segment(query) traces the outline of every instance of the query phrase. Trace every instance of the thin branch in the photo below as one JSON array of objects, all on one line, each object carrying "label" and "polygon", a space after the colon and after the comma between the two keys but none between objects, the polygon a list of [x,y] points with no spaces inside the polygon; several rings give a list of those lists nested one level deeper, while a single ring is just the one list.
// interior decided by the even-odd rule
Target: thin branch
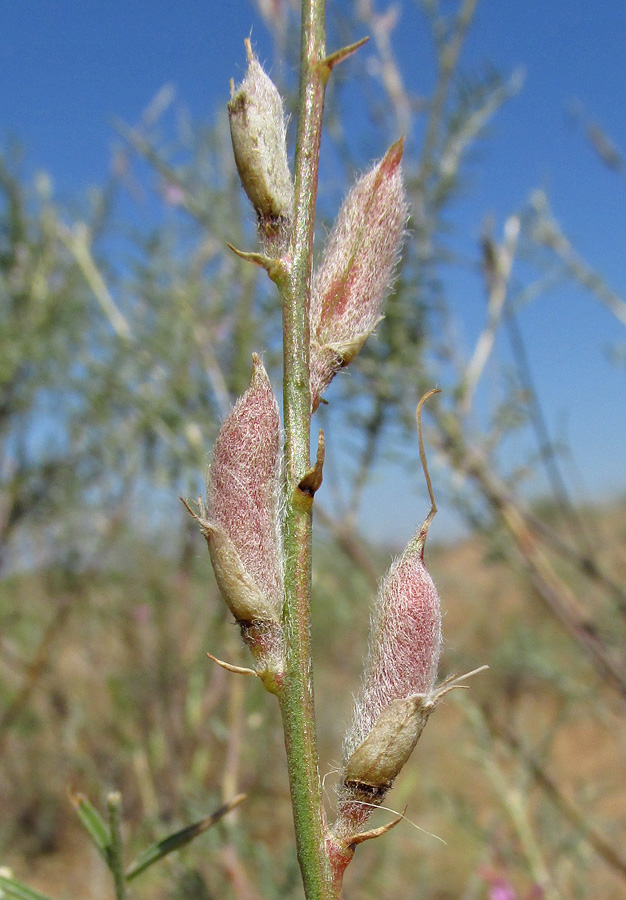
[{"label": "thin branch", "polygon": [[398,134],[409,134],[411,127],[412,111],[411,102],[403,82],[402,75],[394,54],[391,39],[391,34],[397,24],[399,13],[398,4],[392,4],[383,14],[377,14],[373,8],[372,0],[359,0],[358,7],[359,18],[365,23],[372,34],[380,64],[380,77],[393,108],[396,119]]},{"label": "thin branch", "polygon": [[438,50],[438,62],[439,70],[436,91],[430,105],[427,128],[422,151],[422,160],[418,180],[419,184],[424,187],[433,169],[435,153],[440,136],[441,124],[447,101],[453,75],[456,69],[462,48],[476,8],[477,0],[463,0],[456,21],[452,35]]},{"label": "thin branch", "polygon": [[462,124],[460,131],[451,135],[441,154],[439,169],[443,178],[452,178],[457,172],[463,152],[477,137],[505,102],[520,91],[524,80],[524,70],[516,69],[512,74],[507,82],[492,90],[484,101]]},{"label": "thin branch", "polygon": [[515,216],[511,216],[504,225],[504,241],[501,247],[489,244],[493,249],[493,260],[488,272],[490,284],[486,325],[479,337],[471,360],[467,368],[463,382],[460,406],[464,415],[469,411],[478,382],[494,346],[496,332],[501,320],[507,295],[508,287],[520,231],[520,220]]},{"label": "thin branch", "polygon": [[51,621],[43,633],[32,660],[27,667],[23,684],[0,717],[0,752],[2,751],[11,727],[27,704],[40,679],[48,667],[53,650],[54,642],[61,631],[71,611],[75,597],[68,597],[61,601]]},{"label": "thin branch", "polygon": [[542,855],[541,848],[535,835],[526,801],[522,791],[511,786],[508,779],[496,761],[494,757],[484,754],[482,758],[483,767],[500,797],[516,832],[530,871],[534,880],[542,888],[542,895],[548,900],[561,900],[562,896],[556,887]]},{"label": "thin branch", "polygon": [[508,303],[504,323],[515,359],[519,379],[529,407],[531,424],[534,429],[541,459],[561,511],[570,528],[582,547],[586,558],[593,559],[596,552],[582,517],[576,508],[561,472],[554,447],[533,380],[524,342],[514,311]]},{"label": "thin branch", "polygon": [[79,223],[71,229],[59,225],[58,230],[59,237],[74,257],[89,286],[114,330],[119,337],[126,341],[132,340],[132,331],[128,322],[115,303],[101,274],[94,261],[90,247],[90,232],[87,226]]},{"label": "thin branch", "polygon": [[548,547],[575,566],[580,572],[610,594],[621,613],[626,614],[626,588],[600,568],[594,557],[579,552],[544,523],[536,517],[525,511],[522,515],[529,526],[536,534],[541,536]]},{"label": "thin branch", "polygon": [[134,150],[153,166],[157,173],[162,176],[165,181],[179,189],[183,195],[185,209],[194,219],[206,228],[213,231],[215,223],[212,214],[206,210],[189,189],[183,178],[178,175],[174,168],[168,165],[151,143],[135,130],[119,120],[115,120],[114,124],[116,129]]},{"label": "thin branch", "polygon": [[586,653],[599,674],[626,702],[626,671],[617,656],[612,653],[578,598],[557,574],[545,553],[541,542],[529,527],[519,509],[497,477],[492,473],[479,453],[469,450],[466,446],[456,417],[436,411],[436,417],[442,449],[448,457],[453,468],[464,473],[474,481],[493,512],[502,520],[512,537],[522,560],[541,599],[553,615],[563,624],[570,635]]},{"label": "thin branch", "polygon": [[601,276],[588,266],[584,260],[576,253],[555,219],[550,212],[545,194],[541,191],[536,191],[531,198],[531,204],[538,218],[533,230],[533,236],[538,243],[553,250],[564,265],[569,276],[588,290],[602,302],[625,327],[626,325],[626,302],[607,286]]},{"label": "thin branch", "polygon": [[378,392],[375,398],[373,410],[363,425],[366,438],[365,443],[359,458],[358,466],[351,485],[348,507],[344,518],[352,522],[356,521],[357,515],[375,458],[381,434],[386,421],[387,399]]},{"label": "thin branch", "polygon": [[377,588],[378,580],[380,574],[372,562],[372,556],[356,532],[352,520],[338,519],[334,517],[318,504],[316,508],[316,519],[331,533],[339,548],[352,563],[365,575],[373,590]]}]

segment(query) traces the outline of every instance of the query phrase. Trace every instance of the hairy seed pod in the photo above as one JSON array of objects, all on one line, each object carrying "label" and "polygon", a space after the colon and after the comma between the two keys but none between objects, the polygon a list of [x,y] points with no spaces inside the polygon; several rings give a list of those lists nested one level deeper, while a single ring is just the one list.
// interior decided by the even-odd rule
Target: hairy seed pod
[{"label": "hairy seed pod", "polygon": [[349,759],[362,742],[371,734],[384,710],[394,700],[404,700],[416,696],[427,697],[432,691],[437,674],[441,640],[441,617],[439,596],[423,561],[424,536],[421,528],[399,559],[394,562],[381,584],[372,617],[368,653],[361,692],[356,702],[352,723],[344,742],[344,757]]},{"label": "hairy seed pod", "polygon": [[207,500],[206,517],[209,531],[208,542],[218,582],[237,621],[249,621],[252,614],[254,619],[279,620],[282,606],[282,545],[279,517],[281,497],[281,439],[278,407],[262,361],[255,355],[250,386],[234,406],[219,432],[207,478]]},{"label": "hairy seed pod", "polygon": [[233,151],[241,183],[257,214],[260,238],[267,252],[278,255],[287,247],[293,214],[293,185],[287,157],[285,120],[282,100],[277,89],[256,58],[247,39],[248,68],[245,78],[236,90],[231,82],[231,97],[228,108]]},{"label": "hairy seed pod", "polygon": [[408,212],[401,171],[403,142],[399,141],[388,150],[384,158],[356,182],[341,207],[313,282],[311,305],[311,382],[312,408],[317,409],[321,395],[338,370],[354,359],[381,318],[382,305],[391,288],[403,238]]},{"label": "hairy seed pod", "polygon": [[424,543],[433,511],[399,559],[394,562],[380,586],[372,617],[368,650],[361,689],[356,700],[352,720],[344,740],[337,821],[332,832],[340,842],[350,843],[375,806],[379,805],[412,752],[441,693],[435,688],[441,641],[441,619],[439,597],[423,560]]},{"label": "hairy seed pod", "polygon": [[379,828],[369,832],[359,831],[374,808],[379,806],[415,747],[432,712],[443,697],[485,666],[459,677],[453,676],[436,685],[441,643],[441,616],[439,596],[424,563],[424,548],[429,528],[437,511],[425,455],[421,427],[421,410],[425,402],[439,390],[435,389],[426,393],[419,402],[416,413],[420,457],[431,502],[431,508],[422,526],[416,533],[399,559],[394,562],[380,585],[371,621],[368,651],[361,688],[356,700],[351,723],[344,740],[342,765],[338,790],[338,816],[328,835],[329,851],[336,855],[338,870],[346,865],[356,843],[379,835]]},{"label": "hairy seed pod", "polygon": [[441,617],[439,596],[424,563],[424,547],[430,525],[437,510],[428,471],[421,430],[421,408],[437,389],[422,396],[416,412],[420,456],[431,501],[430,512],[402,555],[392,565],[380,585],[371,620],[368,650],[361,689],[356,699],[351,723],[344,739],[342,768],[340,773],[338,817],[330,832],[331,843],[341,848],[353,846],[358,835],[362,841],[368,834],[359,831],[375,807],[380,804],[415,747],[430,715],[441,697],[454,685],[450,681],[435,687],[441,644]]},{"label": "hairy seed pod", "polygon": [[243,639],[255,659],[256,671],[269,691],[275,692],[279,689],[283,670],[283,637],[281,624],[283,555],[281,511],[282,489],[280,417],[277,404],[267,374],[259,357],[253,354],[253,367],[250,385],[234,407],[220,428],[207,478],[207,505],[200,503],[200,515],[193,513],[207,542],[217,583],[228,606],[240,626]]}]

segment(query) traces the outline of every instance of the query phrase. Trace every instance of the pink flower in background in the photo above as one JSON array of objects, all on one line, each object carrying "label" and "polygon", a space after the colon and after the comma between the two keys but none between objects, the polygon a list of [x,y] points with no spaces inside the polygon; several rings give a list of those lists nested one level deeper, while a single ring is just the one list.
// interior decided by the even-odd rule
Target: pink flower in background
[{"label": "pink flower in background", "polygon": [[485,867],[480,871],[480,875],[489,886],[488,895],[487,893],[488,900],[518,900],[517,893],[510,883],[507,878],[500,874],[497,870]]},{"label": "pink flower in background", "polygon": [[489,890],[488,896],[489,900],[517,900],[517,895],[514,889],[503,879],[499,879],[496,883],[492,884]]},{"label": "pink flower in background", "polygon": [[[489,887],[487,896],[487,900],[518,900],[522,900],[522,898],[511,884],[507,877],[496,870],[488,867],[483,867],[479,873]],[[528,893],[524,892],[524,896],[525,900],[543,900],[545,894],[544,890],[540,885],[535,883],[531,887]]]}]

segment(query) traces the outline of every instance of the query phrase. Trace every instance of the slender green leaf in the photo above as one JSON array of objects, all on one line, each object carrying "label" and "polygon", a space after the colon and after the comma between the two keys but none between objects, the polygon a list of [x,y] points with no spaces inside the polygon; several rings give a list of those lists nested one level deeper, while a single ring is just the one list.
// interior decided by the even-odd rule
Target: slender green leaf
[{"label": "slender green leaf", "polygon": [[11,877],[0,875],[0,898],[10,898],[10,900],[51,900],[48,896],[41,893],[31,888],[19,881]]},{"label": "slender green leaf", "polygon": [[246,794],[240,794],[227,803],[221,806],[211,815],[174,833],[150,846],[143,851],[127,872],[126,877],[127,881],[132,880],[153,864],[170,853],[179,849],[189,843],[196,837],[218,822],[221,818],[241,803],[245,798]]},{"label": "slender green leaf", "polygon": [[106,863],[109,864],[109,850],[111,843],[111,837],[109,828],[97,810],[85,796],[81,794],[70,795],[71,801],[77,813],[79,820],[89,835],[96,848]]}]

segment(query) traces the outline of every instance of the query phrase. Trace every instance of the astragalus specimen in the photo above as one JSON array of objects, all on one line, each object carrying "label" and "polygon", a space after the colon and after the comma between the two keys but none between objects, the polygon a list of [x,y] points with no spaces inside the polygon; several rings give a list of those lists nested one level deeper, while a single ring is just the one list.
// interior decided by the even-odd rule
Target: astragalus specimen
[{"label": "astragalus specimen", "polygon": [[300,101],[293,180],[289,168],[282,101],[247,40],[248,72],[238,89],[232,84],[229,113],[235,158],[242,183],[256,213],[261,252],[234,251],[250,262],[265,268],[279,290],[283,307],[284,425],[281,432],[277,403],[260,357],[254,356],[250,386],[226,418],[219,433],[207,481],[207,496],[195,514],[208,543],[218,585],[254,658],[255,673],[278,698],[282,713],[298,853],[307,898],[339,898],[343,874],[357,844],[382,832],[362,830],[371,811],[378,806],[411,753],[437,701],[452,685],[436,685],[441,639],[441,614],[438,594],[423,562],[424,543],[435,508],[381,583],[374,611],[362,685],[345,741],[335,824],[329,825],[323,805],[316,747],[310,644],[311,532],[314,496],[322,481],[324,441],[321,431],[315,464],[310,463],[310,421],[334,375],[353,361],[382,317],[384,302],[392,287],[409,213],[402,177],[403,141],[399,141],[355,183],[343,203],[315,272],[312,249],[324,88],[334,66],[357,49],[359,43],[327,57],[324,44],[324,4],[318,0],[303,2]]}]

